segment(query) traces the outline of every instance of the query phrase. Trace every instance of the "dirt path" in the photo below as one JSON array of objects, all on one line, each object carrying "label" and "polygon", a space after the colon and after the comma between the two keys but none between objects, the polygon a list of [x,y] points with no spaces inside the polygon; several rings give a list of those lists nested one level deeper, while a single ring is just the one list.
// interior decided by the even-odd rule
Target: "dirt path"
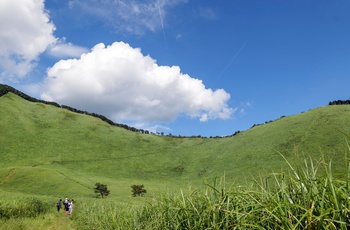
[{"label": "dirt path", "polygon": [[10,179],[14,174],[16,172],[16,168],[12,168],[9,172],[4,179],[0,180],[0,184],[2,184],[6,181]]},{"label": "dirt path", "polygon": [[40,229],[47,230],[75,230],[71,220],[70,219],[70,215],[66,215],[64,211],[62,210],[61,209],[60,213],[55,213],[49,216],[48,217],[41,227]]}]

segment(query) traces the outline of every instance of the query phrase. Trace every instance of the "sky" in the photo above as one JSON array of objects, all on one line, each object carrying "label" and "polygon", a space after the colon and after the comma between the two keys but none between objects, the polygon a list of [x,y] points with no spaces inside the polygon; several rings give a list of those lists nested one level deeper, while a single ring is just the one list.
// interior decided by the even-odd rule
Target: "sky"
[{"label": "sky", "polygon": [[350,0],[186,0],[0,0],[0,83],[9,85],[35,98],[70,106],[82,110],[104,115],[115,122],[157,133],[186,136],[226,136],[281,117],[295,115],[321,106],[325,106],[332,100],[350,100]]}]

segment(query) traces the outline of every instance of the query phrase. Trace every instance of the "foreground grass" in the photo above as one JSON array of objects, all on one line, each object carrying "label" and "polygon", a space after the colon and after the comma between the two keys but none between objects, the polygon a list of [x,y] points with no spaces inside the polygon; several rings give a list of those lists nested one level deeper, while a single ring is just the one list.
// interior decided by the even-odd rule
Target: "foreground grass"
[{"label": "foreground grass", "polygon": [[[289,173],[284,172],[272,174],[246,186],[231,185],[227,187],[224,177],[207,185],[207,189],[182,191],[178,194],[134,198],[132,202],[123,202],[112,198],[102,199],[84,198],[78,201],[71,216],[56,212],[50,200],[25,197],[16,197],[10,202],[10,195],[0,198],[0,229],[345,229],[350,229],[350,202],[349,198],[350,190],[350,168],[349,161],[345,160],[348,167],[344,167],[344,176],[336,179],[332,174],[332,164],[324,161],[311,161],[305,161],[302,167],[295,168],[290,165]],[[322,175],[318,176],[318,171],[322,169]]]},{"label": "foreground grass", "polygon": [[[345,229],[350,229],[349,173],[350,167],[344,167],[344,177],[337,179],[333,177],[331,163],[310,161],[304,161],[304,166],[296,169],[290,165],[290,173],[274,173],[269,177],[265,177],[249,186],[240,186],[234,185],[226,187],[224,178],[215,182],[204,190],[192,190],[175,195],[165,195],[151,199],[139,198],[148,203],[141,202],[137,205],[131,206],[127,204],[122,205],[106,200],[85,201],[73,218],[78,229]],[[318,177],[318,169],[327,172]]]},{"label": "foreground grass", "polygon": [[[260,125],[229,138],[179,138],[140,134],[110,126],[95,118],[39,103],[27,102],[12,94],[0,96],[0,211],[0,229],[49,229],[54,226],[66,226],[65,229],[245,229],[290,229],[346,229],[349,223],[348,216],[349,175],[342,156],[349,149],[344,144],[344,133],[349,131],[349,106],[322,107],[297,115],[276,120],[268,124]],[[325,152],[325,160],[308,162],[300,169],[290,168],[290,173],[273,173],[248,186],[245,182],[247,175],[255,177],[263,171],[275,171],[291,162],[296,165],[309,156],[301,153],[309,153],[315,159]],[[57,217],[53,206],[58,197],[64,198],[67,194],[77,200],[74,214],[60,224],[62,215]],[[106,183],[111,190],[111,199],[93,199],[92,187],[96,182]],[[146,184],[148,198],[130,198],[130,186],[134,184]],[[205,189],[199,188],[203,181],[207,181],[216,175],[224,175],[227,181],[209,183]],[[189,186],[197,188],[174,195],[165,195]],[[277,152],[282,152],[287,161],[283,160]],[[11,195],[16,192],[28,195]],[[10,194],[3,197],[2,191]]]},{"label": "foreground grass", "polygon": [[1,193],[0,206],[0,230],[19,230],[26,229],[31,230],[68,229],[74,229],[71,224],[71,223],[63,213],[64,212],[58,213],[55,209],[53,200],[49,197],[38,196],[32,197],[25,195],[15,194],[17,195],[12,195],[9,193]]},{"label": "foreground grass", "polygon": [[50,208],[50,203],[45,200],[40,199],[36,197],[27,197],[23,196],[19,197],[8,197],[10,196],[3,198],[0,202],[0,218],[3,219],[9,219],[21,217],[27,217],[31,218],[36,217],[41,214],[46,213]]},{"label": "foreground grass", "polygon": [[48,213],[37,216],[36,218],[25,218],[21,217],[21,218],[10,219],[5,221],[0,219],[0,229],[3,230],[54,230],[52,229],[59,230],[72,230],[76,229],[73,222],[66,216],[62,213]]},{"label": "foreground grass", "polygon": [[[232,186],[228,188],[222,187],[225,183],[221,181],[218,186],[211,186],[203,192],[197,191],[190,194],[183,194],[171,197],[162,197],[154,203],[138,212],[139,229],[345,229],[350,229],[349,177],[347,173],[347,179],[334,179],[331,173],[331,164],[320,163],[317,167],[312,163],[305,162],[305,166],[298,171],[291,167],[291,174],[287,175],[283,173],[273,175],[273,182],[267,183],[267,178],[249,187]],[[320,166],[326,167],[327,176],[317,177],[317,171]]]}]

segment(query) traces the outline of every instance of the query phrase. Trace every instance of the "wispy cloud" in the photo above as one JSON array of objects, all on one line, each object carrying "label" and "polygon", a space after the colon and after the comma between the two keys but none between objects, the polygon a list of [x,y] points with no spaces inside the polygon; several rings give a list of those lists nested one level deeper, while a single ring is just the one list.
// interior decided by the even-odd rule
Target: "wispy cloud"
[{"label": "wispy cloud", "polygon": [[60,39],[56,42],[50,45],[47,51],[48,54],[54,57],[62,59],[67,58],[74,58],[79,57],[82,55],[81,54],[89,52],[89,50],[88,48],[72,44],[73,43],[66,42],[66,40],[67,39],[63,38],[61,39]]},{"label": "wispy cloud", "polygon": [[239,110],[239,114],[244,115],[246,113],[247,109],[251,108],[252,107],[252,103],[250,101],[246,101],[244,102],[240,102],[240,105],[238,109]]},{"label": "wispy cloud", "polygon": [[237,58],[240,53],[245,47],[248,41],[248,39],[247,39],[238,50],[235,54],[234,52],[234,54],[227,64],[220,73],[219,72],[218,78],[222,75],[223,75],[225,71],[229,68],[233,61]]},{"label": "wispy cloud", "polygon": [[78,9],[82,12],[102,21],[115,30],[125,33],[142,34],[147,31],[155,31],[159,29],[164,29],[164,20],[169,10],[173,7],[185,2],[186,4],[187,0],[142,0],[144,1],[136,0],[118,0],[114,1],[96,0],[69,0],[69,7],[74,10]]},{"label": "wispy cloud", "polygon": [[197,10],[198,16],[205,19],[212,20],[216,20],[218,18],[218,14],[217,13],[213,8],[207,7],[199,7]]},{"label": "wispy cloud", "polygon": [[178,41],[182,39],[182,34],[177,34],[175,38],[176,38],[177,42]]}]

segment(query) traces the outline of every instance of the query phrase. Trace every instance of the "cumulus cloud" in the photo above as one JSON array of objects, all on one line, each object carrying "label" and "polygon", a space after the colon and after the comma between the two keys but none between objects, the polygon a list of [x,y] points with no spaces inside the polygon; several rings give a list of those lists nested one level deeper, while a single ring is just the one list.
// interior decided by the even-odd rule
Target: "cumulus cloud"
[{"label": "cumulus cloud", "polygon": [[44,9],[44,0],[23,0],[19,1],[7,0],[0,0],[0,69],[1,77],[5,77],[7,78],[17,76],[22,77],[32,70],[33,67],[40,54],[45,51],[50,44],[56,41],[56,38],[52,35],[56,27],[50,22],[48,14]]},{"label": "cumulus cloud", "polygon": [[131,0],[105,1],[106,0],[69,0],[69,7],[74,10],[79,9],[79,11],[93,16],[98,19],[106,23],[117,31],[125,33],[140,34],[144,33],[146,31],[154,31],[162,28],[163,20],[167,13],[168,9],[177,5],[187,2],[187,0]]},{"label": "cumulus cloud", "polygon": [[79,59],[73,59],[61,60],[48,70],[43,92],[41,96],[43,100],[53,101],[91,112],[102,114],[117,122],[129,121],[140,122],[152,122],[157,121],[170,122],[180,115],[185,115],[205,121],[212,119],[225,119],[230,117],[233,110],[226,105],[230,95],[222,89],[213,90],[206,88],[202,81],[181,73],[179,66],[159,66],[154,59],[147,55],[143,55],[140,49],[131,47],[127,44],[122,42],[116,42],[107,47],[103,44],[97,44],[90,52],[82,54]]}]

